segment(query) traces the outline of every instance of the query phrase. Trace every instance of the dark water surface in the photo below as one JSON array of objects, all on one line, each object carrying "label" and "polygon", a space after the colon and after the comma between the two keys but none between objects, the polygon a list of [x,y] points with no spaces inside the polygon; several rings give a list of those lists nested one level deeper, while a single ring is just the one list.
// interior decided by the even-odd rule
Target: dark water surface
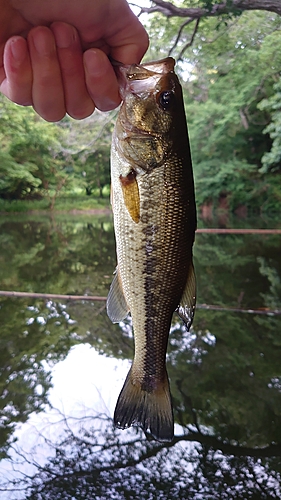
[{"label": "dark water surface", "polygon": [[[176,422],[174,441],[168,445],[155,442],[136,429],[118,431],[113,428],[111,419],[116,400],[127,372],[133,353],[132,331],[129,319],[120,325],[113,325],[105,314],[105,302],[67,301],[0,297],[0,499],[84,500],[99,499],[169,499],[173,498],[202,500],[221,499],[279,499],[281,467],[281,315],[274,314],[281,310],[281,234],[210,234],[197,233],[194,256],[198,287],[198,304],[220,306],[221,310],[197,309],[192,330],[188,334],[175,316],[172,326],[168,354],[168,365]],[[106,296],[116,263],[112,218],[85,216],[44,218],[2,217],[0,223],[0,289],[30,292]],[[281,228],[281,223],[273,220],[220,220],[208,223],[213,227]]]}]

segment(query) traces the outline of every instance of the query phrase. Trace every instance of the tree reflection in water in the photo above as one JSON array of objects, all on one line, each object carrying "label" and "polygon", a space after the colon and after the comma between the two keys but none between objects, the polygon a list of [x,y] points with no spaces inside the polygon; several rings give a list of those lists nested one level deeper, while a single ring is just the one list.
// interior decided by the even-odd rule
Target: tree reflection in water
[{"label": "tree reflection in water", "polygon": [[[9,457],[0,464],[0,499],[14,500],[169,499],[174,497],[198,500],[267,500],[280,498],[281,444],[281,317],[251,315],[229,312],[197,310],[192,331],[188,335],[175,318],[172,326],[167,359],[177,425],[175,439],[167,445],[157,443],[138,430],[115,431],[109,416],[93,414],[78,420],[62,415],[60,433],[56,431],[54,440],[49,439],[53,424],[38,436],[36,447],[27,453],[19,443],[11,443],[14,438],[13,429],[18,422],[25,422],[32,412],[45,411],[52,382],[49,367],[64,359],[73,345],[88,343],[103,356],[126,360],[132,358],[133,342],[130,321],[123,322],[122,328],[109,322],[102,304],[46,302],[34,299],[1,299],[0,316],[0,408],[1,412],[0,443],[2,454]],[[93,224],[73,223],[51,225],[44,223],[7,224],[1,235],[2,281],[8,288],[46,292],[94,294],[106,295],[115,261],[112,225],[97,221]],[[245,308],[281,308],[281,286],[280,236],[201,235],[196,236],[195,263],[198,280],[199,302]],[[43,449],[49,455],[38,460]],[[9,476],[7,465],[10,456]]]},{"label": "tree reflection in water", "polygon": [[[125,434],[113,428],[111,419],[103,415],[92,417],[91,428],[87,420],[80,419],[79,426],[73,426],[73,422],[64,418],[64,435],[55,443],[51,444],[50,457],[46,465],[40,466],[34,458],[35,449],[28,455],[13,447],[19,462],[28,462],[35,466],[35,472],[9,482],[2,481],[1,491],[10,491],[8,499],[21,498],[28,500],[37,500],[140,499],[168,499],[176,497],[182,499],[226,499],[279,499],[281,494],[280,485],[280,446],[272,445],[264,449],[245,448],[238,445],[224,444],[204,430],[187,427],[167,445],[157,443],[137,430],[126,431]],[[14,495],[17,490],[21,492],[20,497]],[[45,443],[50,447],[50,441]]]}]

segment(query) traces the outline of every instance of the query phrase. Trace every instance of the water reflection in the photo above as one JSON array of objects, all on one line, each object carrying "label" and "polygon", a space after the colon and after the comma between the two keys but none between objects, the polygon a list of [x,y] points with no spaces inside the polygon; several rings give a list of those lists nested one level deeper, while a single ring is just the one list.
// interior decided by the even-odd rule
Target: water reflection
[{"label": "water reflection", "polygon": [[[281,440],[281,318],[277,316],[198,310],[191,333],[186,333],[175,316],[173,323],[168,354],[168,367],[175,410],[176,434],[174,441],[167,446],[148,440],[140,430],[117,431],[112,428],[111,416],[133,352],[130,320],[120,326],[111,324],[105,312],[103,303],[60,302],[31,299],[12,299],[2,298],[0,310],[0,356],[1,416],[0,443],[3,459],[0,465],[0,499],[43,499],[136,498],[151,499],[155,498],[212,499],[248,498],[271,499],[280,498]],[[1,288],[56,293],[106,295],[115,263],[114,242],[111,221],[107,219],[81,220],[2,222],[1,267]],[[198,278],[199,302],[245,308],[280,308],[281,288],[280,235],[218,235],[198,234],[195,247],[195,264]],[[10,444],[16,436],[19,441]]]},{"label": "water reflection", "polygon": [[5,219],[1,220],[0,246],[1,262],[0,278],[2,289],[11,290],[53,293],[75,294],[79,292],[98,295],[106,295],[116,263],[112,221],[109,217],[89,218],[85,220],[47,219],[41,222],[31,219],[21,221]]}]

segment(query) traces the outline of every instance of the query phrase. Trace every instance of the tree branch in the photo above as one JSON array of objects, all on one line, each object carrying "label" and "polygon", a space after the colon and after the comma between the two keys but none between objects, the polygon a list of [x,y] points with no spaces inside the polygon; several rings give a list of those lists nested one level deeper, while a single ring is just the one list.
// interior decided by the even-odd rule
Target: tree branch
[{"label": "tree branch", "polygon": [[262,10],[274,12],[281,15],[281,4],[280,0],[232,0],[232,2],[223,2],[213,5],[210,9],[204,8],[182,7],[178,7],[169,1],[163,0],[153,0],[154,6],[146,8],[147,7],[141,7],[141,13],[152,13],[157,12],[162,14],[167,17],[185,17],[191,20],[199,19],[203,17],[207,17],[211,16],[213,17],[225,14],[230,14],[235,11],[258,10]]},{"label": "tree branch", "polygon": [[193,22],[193,19],[189,19],[183,23],[179,29],[178,32],[176,39],[171,49],[170,50],[168,55],[170,56],[171,55],[173,51],[176,47],[179,41],[183,31],[186,26]]},{"label": "tree branch", "polygon": [[178,57],[178,60],[181,60],[186,49],[192,45],[195,37],[198,30],[200,19],[199,17],[196,21],[195,26],[191,37],[189,41],[190,42],[187,42],[181,50]]}]

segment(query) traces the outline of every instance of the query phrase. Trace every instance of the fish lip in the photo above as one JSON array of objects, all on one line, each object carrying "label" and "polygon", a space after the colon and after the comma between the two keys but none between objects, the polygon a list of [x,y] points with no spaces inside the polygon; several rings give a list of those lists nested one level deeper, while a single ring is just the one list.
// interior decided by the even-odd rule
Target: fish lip
[{"label": "fish lip", "polygon": [[[118,80],[120,95],[124,103],[128,94],[130,94],[142,97],[146,94],[155,94],[159,93],[158,82],[166,75],[174,72],[175,61],[171,56],[158,61],[154,61],[142,64],[123,65],[115,61],[114,65]],[[123,109],[122,125],[124,130],[123,137],[124,138],[138,137],[139,139],[156,138],[161,136],[157,131],[147,131],[132,125],[127,115],[125,106]]]},{"label": "fish lip", "polygon": [[[155,74],[161,74],[162,76],[166,74],[174,71],[175,64],[175,60],[171,57],[167,57],[157,61],[153,61],[146,63],[142,63],[142,67]],[[161,71],[159,71],[160,66],[161,67]]]},{"label": "fish lip", "polygon": [[115,70],[119,86],[119,90],[122,100],[125,100],[127,93],[132,93],[137,95],[146,91],[150,91],[154,89],[158,80],[167,74],[174,72],[175,61],[172,57],[168,57],[161,60],[144,63],[141,65],[137,64],[125,65],[116,61],[113,61],[113,65]]}]

